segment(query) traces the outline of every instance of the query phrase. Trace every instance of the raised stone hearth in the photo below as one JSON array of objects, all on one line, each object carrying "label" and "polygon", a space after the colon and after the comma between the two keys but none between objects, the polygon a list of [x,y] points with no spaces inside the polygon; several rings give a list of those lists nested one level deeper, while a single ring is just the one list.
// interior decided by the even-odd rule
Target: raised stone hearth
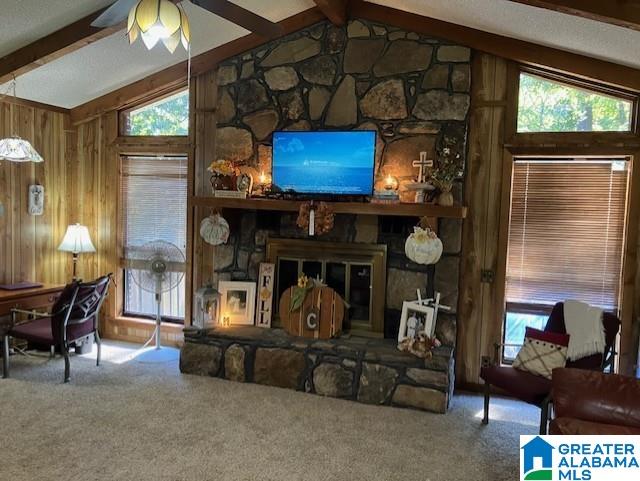
[{"label": "raised stone hearth", "polygon": [[445,413],[452,395],[454,383],[453,349],[449,347],[436,348],[432,359],[424,360],[397,350],[394,341],[351,337],[320,341],[290,336],[281,329],[265,329],[254,327],[229,327],[205,330],[185,328],[185,343],[181,351],[180,368],[183,373],[224,378],[240,382],[251,382],[362,402],[370,404],[409,407],[439,413]]}]

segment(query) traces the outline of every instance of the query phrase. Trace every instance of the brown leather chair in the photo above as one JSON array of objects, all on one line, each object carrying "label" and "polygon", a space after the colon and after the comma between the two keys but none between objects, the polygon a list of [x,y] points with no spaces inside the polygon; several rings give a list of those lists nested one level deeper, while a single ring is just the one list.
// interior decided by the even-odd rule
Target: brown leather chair
[{"label": "brown leather chair", "polygon": [[[98,330],[100,309],[106,297],[111,280],[111,274],[91,282],[85,283],[77,281],[67,285],[52,308],[50,313],[37,313],[15,309],[12,312],[14,327],[5,336],[3,343],[5,352],[3,357],[4,377],[9,377],[8,337],[12,337],[25,340],[30,343],[39,346],[47,346],[52,349],[58,349],[64,357],[65,363],[64,383],[70,381],[70,365],[69,348],[70,344],[84,340],[93,335],[98,346],[97,365],[99,366],[101,355],[101,341]],[[17,315],[29,315],[33,320],[16,326]]]},{"label": "brown leather chair", "polygon": [[552,376],[552,395],[555,417],[550,423],[550,434],[563,435],[640,435],[640,381],[632,377],[575,369],[554,369]]},{"label": "brown leather chair", "polygon": [[[540,434],[546,434],[548,421],[549,406],[552,383],[549,379],[526,372],[517,370],[510,366],[500,365],[500,350],[503,345],[497,344],[495,358],[492,365],[482,367],[480,376],[485,382],[484,413],[483,424],[488,424],[491,387],[496,387],[512,396],[541,408]],[[620,321],[614,314],[604,312],[603,317],[603,323],[606,340],[606,348],[604,354],[596,354],[577,360],[567,362],[566,367],[602,371],[613,364],[615,353],[613,348],[620,326]],[[545,332],[566,333],[564,318],[564,303],[560,302],[554,306],[545,327]]]}]

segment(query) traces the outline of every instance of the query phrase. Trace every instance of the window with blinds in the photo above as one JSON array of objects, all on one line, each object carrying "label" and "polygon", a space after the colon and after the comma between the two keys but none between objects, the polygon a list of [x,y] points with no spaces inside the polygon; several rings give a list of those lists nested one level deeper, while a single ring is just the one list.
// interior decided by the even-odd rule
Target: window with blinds
[{"label": "window with blinds", "polygon": [[[138,260],[134,264],[133,252],[148,242],[159,240],[176,245],[186,258],[187,174],[187,159],[183,157],[149,157],[131,156],[122,158],[121,177],[121,197],[120,220],[123,246],[124,286],[124,315],[155,317],[156,307],[154,294],[140,288],[135,279]],[[182,277],[182,281],[174,288],[162,295],[161,314],[168,321],[184,320],[185,308],[185,283],[183,275],[171,274]]]},{"label": "window with blinds", "polygon": [[513,172],[506,283],[507,313],[505,327],[505,343],[522,344],[526,325],[542,328],[547,314],[556,302],[572,299],[583,301],[615,312],[619,307],[628,183],[628,163],[626,159],[515,159]]}]

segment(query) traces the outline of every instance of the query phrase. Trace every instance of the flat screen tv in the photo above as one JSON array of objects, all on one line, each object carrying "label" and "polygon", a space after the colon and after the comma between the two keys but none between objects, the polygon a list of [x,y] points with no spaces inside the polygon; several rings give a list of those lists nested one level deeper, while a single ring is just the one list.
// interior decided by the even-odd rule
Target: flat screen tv
[{"label": "flat screen tv", "polygon": [[275,132],[273,138],[273,155],[272,180],[274,187],[280,191],[301,194],[368,196],[373,193],[376,138],[376,131],[348,131],[332,132]]}]

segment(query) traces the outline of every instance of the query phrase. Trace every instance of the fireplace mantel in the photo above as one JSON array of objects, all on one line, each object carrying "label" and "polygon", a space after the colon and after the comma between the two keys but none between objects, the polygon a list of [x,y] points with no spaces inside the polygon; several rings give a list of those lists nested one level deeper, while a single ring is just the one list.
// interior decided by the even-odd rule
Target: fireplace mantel
[{"label": "fireplace mantel", "polygon": [[[365,202],[329,202],[335,214],[349,214],[418,217],[464,219],[467,214],[467,208],[463,206],[454,206],[448,207],[425,203],[424,204],[408,203],[384,204]],[[299,210],[302,201],[258,198],[240,199],[201,196],[192,196],[190,202],[192,206],[202,207],[276,211],[295,212]]]}]

